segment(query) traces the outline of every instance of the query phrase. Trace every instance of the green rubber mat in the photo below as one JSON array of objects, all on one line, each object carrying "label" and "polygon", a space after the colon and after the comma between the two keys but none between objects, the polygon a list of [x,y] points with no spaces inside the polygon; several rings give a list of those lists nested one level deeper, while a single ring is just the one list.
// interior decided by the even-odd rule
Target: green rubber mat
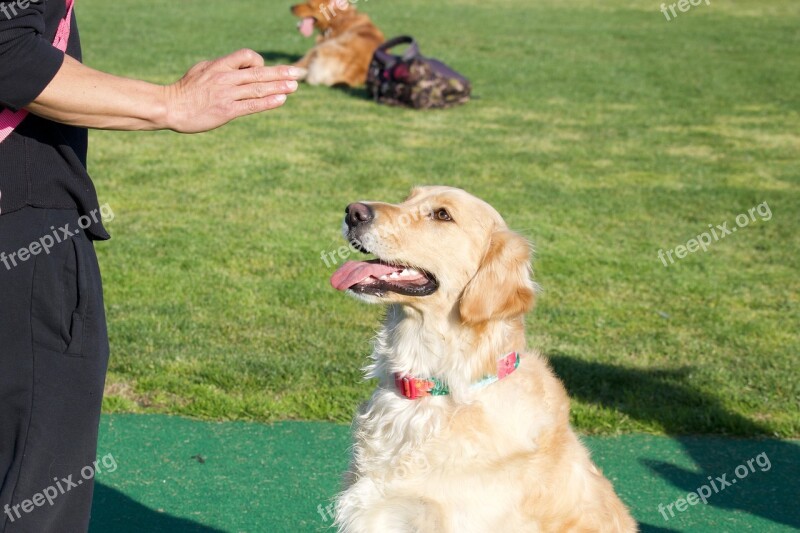
[{"label": "green rubber mat", "polygon": [[[103,417],[98,455],[112,457],[117,469],[98,475],[91,529],[91,533],[190,532],[283,532],[324,531],[333,521],[327,509],[338,487],[340,478],[348,463],[349,427],[319,422],[287,422],[270,425],[234,422],[224,423],[203,422],[159,415],[113,415]],[[645,435],[625,435],[616,437],[584,437],[593,457],[640,522],[642,531],[775,532],[800,529],[800,443],[775,440],[736,440],[713,437],[687,437],[675,438]],[[706,504],[697,496],[686,498],[690,492],[703,494]]]}]

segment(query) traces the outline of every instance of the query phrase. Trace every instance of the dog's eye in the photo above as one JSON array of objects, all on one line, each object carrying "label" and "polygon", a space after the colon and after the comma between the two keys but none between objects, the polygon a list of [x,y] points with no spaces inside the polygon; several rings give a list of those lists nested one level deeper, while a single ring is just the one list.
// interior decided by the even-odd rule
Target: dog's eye
[{"label": "dog's eye", "polygon": [[452,221],[452,219],[450,215],[446,209],[442,208],[441,208],[433,213],[433,218],[437,220],[444,221]]}]

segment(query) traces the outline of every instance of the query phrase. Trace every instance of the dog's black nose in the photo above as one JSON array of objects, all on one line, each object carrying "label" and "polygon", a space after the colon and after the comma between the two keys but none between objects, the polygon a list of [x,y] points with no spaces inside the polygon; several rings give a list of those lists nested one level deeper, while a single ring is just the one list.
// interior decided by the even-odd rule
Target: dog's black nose
[{"label": "dog's black nose", "polygon": [[347,224],[351,228],[370,222],[374,217],[373,211],[368,205],[361,203],[353,203],[348,205],[345,211]]}]

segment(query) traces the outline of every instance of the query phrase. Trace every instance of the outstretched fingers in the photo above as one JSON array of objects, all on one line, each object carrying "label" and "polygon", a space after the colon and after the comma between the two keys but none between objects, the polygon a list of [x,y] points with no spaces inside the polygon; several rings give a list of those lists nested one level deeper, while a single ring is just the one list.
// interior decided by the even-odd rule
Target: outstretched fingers
[{"label": "outstretched fingers", "polygon": [[305,74],[305,70],[297,67],[281,65],[282,66],[271,66],[247,67],[231,71],[225,74],[224,81],[232,85],[243,85],[263,83],[278,81],[295,81],[303,78]]}]

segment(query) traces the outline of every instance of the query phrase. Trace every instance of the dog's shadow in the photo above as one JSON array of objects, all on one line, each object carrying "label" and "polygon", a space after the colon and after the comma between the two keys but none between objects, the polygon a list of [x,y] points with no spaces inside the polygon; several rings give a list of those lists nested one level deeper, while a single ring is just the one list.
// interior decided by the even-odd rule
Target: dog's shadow
[{"label": "dog's shadow", "polygon": [[[764,452],[772,463],[769,470],[747,479],[747,489],[723,491],[708,500],[708,505],[730,510],[741,511],[796,528],[800,528],[800,508],[797,504],[797,496],[800,491],[800,445],[768,437],[773,433],[768,427],[727,410],[716,397],[695,390],[685,382],[692,368],[685,367],[674,370],[643,370],[581,360],[562,354],[550,354],[549,358],[555,371],[564,383],[571,397],[619,411],[634,419],[657,424],[675,438],[696,465],[695,472],[663,461],[642,461],[652,472],[687,494],[708,483],[707,476],[719,476],[727,472],[730,479],[736,466]],[[693,437],[686,434],[712,434],[720,427],[725,427],[740,435],[755,435],[765,437],[758,439],[728,439],[720,437]],[[654,526],[642,524],[643,531],[665,531]]]},{"label": "dog's shadow", "polygon": [[351,87],[345,84],[334,85],[333,88],[340,91],[345,94],[354,98],[365,100],[369,100],[370,98],[367,91],[365,87]]},{"label": "dog's shadow", "polygon": [[257,53],[262,56],[266,64],[292,64],[298,61],[302,58],[302,55],[293,54],[280,51],[258,51]]}]

